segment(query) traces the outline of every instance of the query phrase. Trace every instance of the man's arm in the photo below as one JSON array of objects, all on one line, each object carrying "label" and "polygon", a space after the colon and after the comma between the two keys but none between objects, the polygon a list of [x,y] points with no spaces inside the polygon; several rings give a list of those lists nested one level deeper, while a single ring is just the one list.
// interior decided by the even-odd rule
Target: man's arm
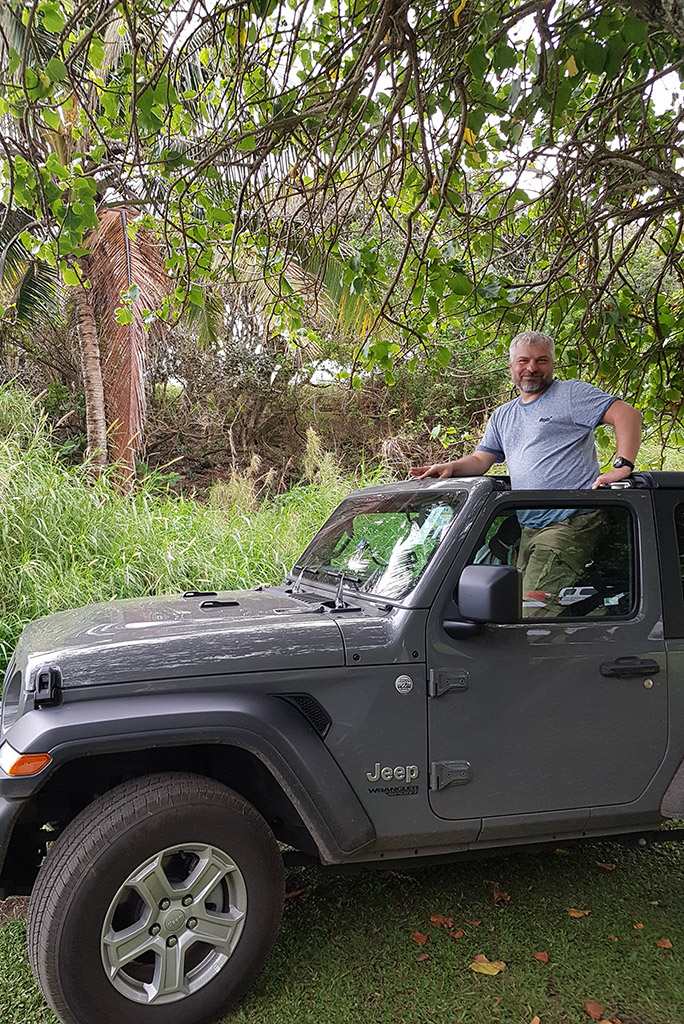
[{"label": "man's arm", "polygon": [[[623,400],[616,400],[609,407],[600,422],[614,426],[616,441],[616,454],[625,458],[634,464],[637,456],[641,440],[641,413]],[[608,484],[627,478],[630,474],[629,466],[618,469],[614,469],[600,475],[592,485],[592,489],[596,489],[600,484]]]},{"label": "man's arm", "polygon": [[420,479],[430,477],[445,478],[463,476],[477,476],[485,474],[496,461],[496,457],[493,453],[481,450],[477,450],[473,453],[451,462],[439,463],[428,466],[411,468],[409,472],[412,476],[416,476]]}]

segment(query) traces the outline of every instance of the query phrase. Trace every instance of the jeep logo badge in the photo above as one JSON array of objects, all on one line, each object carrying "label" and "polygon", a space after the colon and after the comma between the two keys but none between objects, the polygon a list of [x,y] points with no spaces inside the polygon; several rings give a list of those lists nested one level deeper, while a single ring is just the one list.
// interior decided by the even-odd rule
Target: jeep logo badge
[{"label": "jeep logo badge", "polygon": [[411,692],[413,688],[413,680],[409,675],[403,674],[396,678],[395,685],[396,690],[401,694],[407,694]]},{"label": "jeep logo badge", "polygon": [[367,778],[369,782],[377,782],[381,780],[387,781],[394,780],[402,782],[411,782],[419,777],[419,767],[415,765],[398,766],[394,767],[388,766],[383,766],[376,761],[373,772],[367,772]]}]

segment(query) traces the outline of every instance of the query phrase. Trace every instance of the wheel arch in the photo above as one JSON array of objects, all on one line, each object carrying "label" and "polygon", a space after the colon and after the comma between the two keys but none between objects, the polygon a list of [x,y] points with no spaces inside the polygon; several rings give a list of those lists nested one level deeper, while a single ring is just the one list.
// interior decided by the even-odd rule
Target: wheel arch
[{"label": "wheel arch", "polygon": [[40,830],[42,841],[51,837],[43,831],[45,824],[54,820],[66,823],[96,796],[124,780],[160,770],[192,771],[225,783],[254,805],[284,842],[318,855],[324,863],[339,863],[374,839],[375,831],[356,794],[316,730],[299,710],[277,696],[239,693],[198,695],[111,699],[73,703],[65,717],[64,706],[30,713],[17,723],[9,739],[22,753],[49,752],[54,760],[38,777],[7,781],[2,789],[24,799],[22,812],[15,820],[4,875],[10,876],[10,866],[25,858],[17,854],[23,838]]}]

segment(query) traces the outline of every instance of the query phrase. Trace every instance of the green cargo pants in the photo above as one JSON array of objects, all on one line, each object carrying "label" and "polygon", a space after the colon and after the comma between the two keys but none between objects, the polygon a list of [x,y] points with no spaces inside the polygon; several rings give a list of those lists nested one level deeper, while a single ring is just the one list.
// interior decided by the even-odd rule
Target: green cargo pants
[{"label": "green cargo pants", "polygon": [[544,599],[544,607],[523,607],[523,616],[528,617],[554,617],[560,614],[562,607],[558,602],[559,593],[564,587],[573,586],[586,577],[586,566],[594,557],[598,533],[604,516],[599,509],[583,514],[577,514],[569,518],[538,529],[523,526],[517,566],[523,573],[523,593],[542,592],[552,596]]}]

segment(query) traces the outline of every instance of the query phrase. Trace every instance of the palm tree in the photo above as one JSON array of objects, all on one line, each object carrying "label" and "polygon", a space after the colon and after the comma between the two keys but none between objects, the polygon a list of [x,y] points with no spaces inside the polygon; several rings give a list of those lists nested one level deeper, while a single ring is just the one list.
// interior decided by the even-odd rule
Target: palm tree
[{"label": "palm tree", "polygon": [[[144,374],[148,332],[147,313],[158,309],[166,294],[168,281],[161,249],[148,230],[128,231],[138,213],[123,202],[113,209],[104,206],[97,212],[97,225],[85,238],[77,270],[61,261],[61,269],[67,268],[70,287],[66,290],[55,267],[27,251],[20,237],[29,228],[49,234],[59,228],[55,223],[36,224],[30,209],[5,209],[0,225],[0,283],[17,322],[26,326],[54,315],[67,295],[73,304],[85,395],[87,448],[90,463],[97,473],[110,461],[119,464],[122,480],[130,479],[142,439],[145,416]],[[52,117],[37,132],[46,154],[53,153],[65,167],[79,150],[86,148],[89,139],[77,138],[74,128],[81,108],[91,117],[98,106],[97,91],[93,88],[79,102],[75,93],[62,119]],[[39,26],[33,26],[30,35],[23,28],[21,7],[4,5],[0,13],[0,53],[10,54],[10,45],[24,52],[30,47],[46,66],[55,58],[54,35]],[[11,139],[18,152],[35,144],[36,138],[21,134],[29,121],[7,119],[14,137],[9,136],[4,148],[12,152]],[[112,18],[106,23],[105,42],[112,65],[121,49],[120,19]],[[106,178],[99,183],[103,193],[108,187]]]}]

